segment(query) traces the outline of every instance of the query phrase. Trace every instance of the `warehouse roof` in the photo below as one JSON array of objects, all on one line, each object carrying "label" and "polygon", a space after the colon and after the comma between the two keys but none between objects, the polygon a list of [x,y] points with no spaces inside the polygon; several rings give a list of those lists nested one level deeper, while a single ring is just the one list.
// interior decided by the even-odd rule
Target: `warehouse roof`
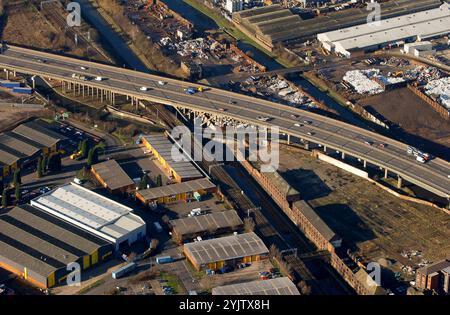
[{"label": "warehouse roof", "polygon": [[133,181],[121,167],[116,160],[107,160],[107,161],[96,164],[92,166],[92,170],[96,173],[107,186],[109,189],[114,190],[129,186],[134,185]]},{"label": "warehouse roof", "polygon": [[146,189],[138,191],[138,194],[147,201],[155,200],[162,197],[171,196],[183,193],[192,192],[211,189],[216,187],[209,179],[205,178],[197,179],[185,182],[179,183],[163,186]]},{"label": "warehouse roof", "polygon": [[269,172],[265,174],[272,182],[272,183],[276,188],[282,192],[283,196],[285,196],[287,200],[290,200],[300,195],[300,193],[294,188],[277,172]]},{"label": "warehouse roof", "polygon": [[[329,13],[313,18],[290,23],[288,28],[280,22],[279,26],[271,28],[269,32],[268,28],[258,37],[263,37],[265,41],[274,43],[278,41],[284,41],[292,39],[305,39],[313,37],[320,33],[361,24],[366,23],[368,12],[365,7],[361,8],[353,8]],[[421,1],[401,0],[395,0],[387,2],[381,3],[381,18],[382,20],[402,15],[436,8],[441,5],[441,0],[425,0]],[[256,9],[246,10],[239,12],[233,14],[233,18],[237,23],[241,23],[248,29],[256,32],[254,26],[250,23],[246,23],[248,17],[266,13],[269,11],[274,11],[274,6],[268,6],[266,10]]]},{"label": "warehouse roof", "polygon": [[49,148],[61,141],[67,138],[53,131],[46,127],[44,122],[38,121],[31,121],[20,125],[13,130],[14,132],[32,140],[33,141],[40,144],[43,147],[47,147]]},{"label": "warehouse roof", "polygon": [[89,255],[99,248],[109,243],[72,225],[29,205],[22,205],[11,210],[5,214],[0,216],[0,257],[5,258],[25,267],[41,275],[46,277],[56,270],[61,268],[65,268],[68,264],[75,261],[82,256]]},{"label": "warehouse roof", "polygon": [[449,258],[442,260],[428,266],[422,267],[417,271],[423,274],[428,275],[433,273],[438,272],[447,268],[450,267],[450,258]]},{"label": "warehouse roof", "polygon": [[380,21],[379,25],[365,23],[355,26],[325,33],[318,35],[318,39],[324,42],[326,41],[331,42],[345,50],[360,49],[384,43],[400,41],[404,39],[419,36],[423,39],[449,33],[450,31],[450,4],[444,3],[441,7],[430,10],[404,15],[397,17]]},{"label": "warehouse roof", "polygon": [[150,135],[144,135],[143,137],[158,153],[170,166],[181,178],[189,178],[202,177],[202,175],[197,168],[194,167],[191,162],[185,161],[175,161],[172,156],[172,149],[175,145],[167,139],[164,135],[160,134],[154,134]]},{"label": "warehouse roof", "polygon": [[108,239],[113,241],[145,225],[144,221],[139,217],[131,213],[132,209],[105,197],[73,183],[69,183],[55,189],[32,200],[31,204],[39,208],[76,225],[92,231],[98,231]]},{"label": "warehouse roof", "polygon": [[364,286],[370,295],[386,295],[386,293],[385,289],[378,285],[373,279],[364,269],[360,269],[355,275],[356,279]]},{"label": "warehouse roof", "polygon": [[266,280],[259,280],[216,287],[212,289],[212,295],[300,295],[299,291],[293,282],[287,277],[282,277]]},{"label": "warehouse roof", "polygon": [[319,232],[321,235],[327,239],[327,241],[331,241],[337,237],[336,235],[320,217],[308,204],[308,203],[302,200],[294,202],[293,206],[297,208],[307,219]]},{"label": "warehouse roof", "polygon": [[0,162],[7,165],[11,165],[21,159],[25,159],[34,155],[40,151],[40,145],[27,138],[13,132],[6,132],[1,134],[0,135]]},{"label": "warehouse roof", "polygon": [[217,212],[203,215],[184,218],[181,219],[171,220],[170,223],[175,231],[180,235],[185,235],[198,233],[208,231],[214,231],[220,229],[237,227],[243,225],[242,221],[235,210],[229,210],[231,211]]},{"label": "warehouse roof", "polygon": [[197,242],[185,244],[184,247],[185,252],[199,265],[202,265],[218,261],[234,259],[248,256],[268,254],[268,250],[263,242],[255,233],[251,232],[252,233],[241,234]]}]

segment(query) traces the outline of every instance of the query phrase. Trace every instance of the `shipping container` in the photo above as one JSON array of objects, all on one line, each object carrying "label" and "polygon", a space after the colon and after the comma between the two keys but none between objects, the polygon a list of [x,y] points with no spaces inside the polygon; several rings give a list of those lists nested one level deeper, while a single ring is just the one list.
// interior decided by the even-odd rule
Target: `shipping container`
[{"label": "shipping container", "polygon": [[8,88],[12,88],[21,87],[21,83],[20,82],[4,81],[0,81],[0,86],[3,87]]},{"label": "shipping container", "polygon": [[33,93],[33,89],[29,87],[14,87],[13,90],[14,93],[27,94],[31,94]]},{"label": "shipping container", "polygon": [[122,267],[117,270],[112,272],[112,278],[114,279],[118,279],[123,276],[137,268],[137,267],[136,263],[132,262]]},{"label": "shipping container", "polygon": [[170,256],[161,256],[156,258],[156,263],[158,264],[162,264],[169,263],[173,261],[173,258]]}]

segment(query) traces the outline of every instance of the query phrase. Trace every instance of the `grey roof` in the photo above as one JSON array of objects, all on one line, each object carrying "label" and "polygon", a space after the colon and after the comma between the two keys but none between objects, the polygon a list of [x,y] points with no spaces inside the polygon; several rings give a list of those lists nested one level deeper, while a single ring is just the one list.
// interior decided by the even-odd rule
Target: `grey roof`
[{"label": "grey roof", "polygon": [[203,176],[198,169],[194,167],[192,163],[188,161],[175,161],[172,157],[172,148],[176,145],[171,142],[162,134],[154,134],[150,135],[144,135],[143,137],[158,153],[170,166],[181,178],[199,178]]},{"label": "grey roof", "polygon": [[374,281],[372,277],[368,275],[368,274],[364,269],[360,269],[355,275],[356,279],[364,286],[367,291],[369,295],[386,295],[387,293],[385,289],[380,286]]},{"label": "grey roof", "polygon": [[[330,13],[309,19],[294,21],[290,21],[289,27],[282,23],[276,24],[263,29],[263,27],[258,28],[257,22],[255,25],[247,22],[251,17],[271,11],[278,11],[281,9],[274,6],[268,6],[263,10],[246,10],[233,14],[233,19],[241,23],[248,29],[253,30],[259,38],[263,38],[267,43],[272,43],[294,39],[305,39],[314,37],[319,33],[327,32],[364,23],[366,22],[368,12],[365,7],[361,8],[353,8]],[[382,20],[403,15],[436,8],[441,5],[441,1],[437,0],[424,0],[420,1],[402,0],[393,0],[388,2],[380,3],[381,7],[381,18]]]},{"label": "grey roof", "polygon": [[109,189],[114,190],[129,186],[134,185],[133,181],[122,168],[115,160],[107,160],[107,161],[96,164],[91,167],[106,184]]},{"label": "grey roof", "polygon": [[212,289],[212,295],[300,295],[299,291],[293,282],[287,277],[278,278],[266,280],[259,280],[216,287]]},{"label": "grey roof", "polygon": [[73,183],[69,183],[55,189],[32,200],[31,204],[58,217],[63,219],[85,229],[99,232],[99,234],[110,240],[116,240],[130,232],[145,226],[145,222],[139,217],[131,213],[132,209],[103,196]]},{"label": "grey roof", "polygon": [[438,272],[447,268],[450,267],[450,258],[448,258],[443,260],[442,260],[430,265],[421,268],[416,272],[419,272],[423,274],[428,275],[433,273]]},{"label": "grey roof", "polygon": [[228,260],[255,255],[264,255],[269,253],[268,249],[260,238],[254,233],[250,233],[234,235],[208,240],[198,242],[190,243],[184,245],[184,251],[194,260],[196,264],[201,265],[224,260]]},{"label": "grey roof", "polygon": [[321,235],[327,239],[327,241],[331,241],[337,236],[320,217],[309,205],[308,203],[302,200],[293,203],[293,207],[297,208],[307,219],[319,232]]},{"label": "grey roof", "polygon": [[168,185],[141,190],[137,192],[143,198],[147,201],[155,200],[161,197],[171,196],[173,195],[190,192],[195,192],[195,191],[211,189],[216,187],[211,181],[205,178],[201,178],[185,182]]},{"label": "grey roof", "polygon": [[294,188],[277,172],[269,172],[265,174],[272,182],[272,183],[283,195],[284,196],[289,200],[300,195],[300,193]]},{"label": "grey roof", "polygon": [[235,210],[229,210],[231,211],[217,212],[203,215],[184,218],[181,219],[171,220],[170,223],[176,232],[181,235],[193,234],[202,232],[211,231],[227,228],[235,228],[243,225],[242,221]]},{"label": "grey roof", "polygon": [[0,256],[12,261],[17,264],[35,272],[40,275],[46,277],[56,270],[62,268],[66,267],[68,263],[72,262],[85,255],[89,255],[101,247],[110,243],[99,238],[59,219],[29,205],[22,205],[11,210],[7,213],[0,216]]},{"label": "grey roof", "polygon": [[341,47],[346,50],[361,49],[389,42],[393,42],[403,40],[415,36],[419,36],[423,39],[436,36],[437,35],[450,33],[450,4],[443,4],[441,7],[417,13],[410,14],[380,21],[379,25],[370,25],[364,23],[351,27],[325,33],[317,35],[319,40],[331,42]]},{"label": "grey roof", "polygon": [[32,140],[38,143],[43,147],[47,147],[49,148],[61,141],[67,139],[64,136],[51,130],[45,126],[46,123],[37,120],[35,121],[31,121],[20,125],[13,130],[14,132]]}]

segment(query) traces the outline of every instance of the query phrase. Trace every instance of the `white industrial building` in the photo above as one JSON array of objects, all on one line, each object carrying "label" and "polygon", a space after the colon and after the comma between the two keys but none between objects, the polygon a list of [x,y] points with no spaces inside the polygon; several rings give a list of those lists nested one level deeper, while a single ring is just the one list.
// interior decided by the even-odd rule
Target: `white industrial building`
[{"label": "white industrial building", "polygon": [[232,13],[244,10],[243,9],[243,4],[244,4],[243,0],[226,0],[225,7],[226,10],[231,13]]},{"label": "white industrial building", "polygon": [[339,54],[345,57],[350,58],[353,51],[372,51],[391,46],[399,46],[405,43],[419,41],[446,35],[450,34],[450,4],[444,3],[438,8],[379,21],[380,22],[367,23],[334,31],[318,34],[317,37],[325,49],[331,52]]},{"label": "white industrial building", "polygon": [[404,45],[403,51],[407,54],[414,55],[412,56],[419,57],[425,57],[433,54],[437,51],[433,50],[433,46],[431,42],[427,41],[422,42],[408,43]]},{"label": "white industrial building", "polygon": [[140,217],[132,213],[132,209],[74,183],[70,183],[59,187],[32,200],[31,205],[36,207],[78,227],[90,232],[98,236],[115,244],[117,250],[122,245],[129,245],[146,236],[146,224]]}]

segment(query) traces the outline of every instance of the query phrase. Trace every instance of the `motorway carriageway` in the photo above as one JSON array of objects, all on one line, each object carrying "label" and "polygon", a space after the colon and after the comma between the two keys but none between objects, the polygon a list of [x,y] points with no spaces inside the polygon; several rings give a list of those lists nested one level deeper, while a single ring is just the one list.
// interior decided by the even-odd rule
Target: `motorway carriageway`
[{"label": "motorway carriageway", "polygon": [[[0,67],[32,75],[36,75],[111,91],[140,99],[193,110],[218,116],[224,116],[256,125],[269,127],[273,125],[279,126],[281,132],[325,146],[331,150],[336,150],[384,168],[401,176],[406,180],[445,198],[450,198],[450,163],[441,159],[436,158],[422,165],[406,152],[407,145],[361,128],[333,119],[288,106],[215,88],[205,87],[203,92],[187,95],[184,89],[190,86],[199,87],[200,85],[120,68],[16,47],[9,46],[0,55]],[[106,79],[102,81],[83,81],[71,78],[73,73],[93,77],[100,76]],[[271,121],[263,122],[257,120],[258,116],[270,117]],[[163,86],[158,84],[159,79],[167,82]],[[149,87],[147,91],[140,91],[141,86]],[[378,144],[385,144],[386,148],[380,148]],[[366,145],[366,141],[373,142],[373,145]],[[81,65],[86,66],[86,70],[80,69]],[[294,126],[299,123],[303,126]]]}]

